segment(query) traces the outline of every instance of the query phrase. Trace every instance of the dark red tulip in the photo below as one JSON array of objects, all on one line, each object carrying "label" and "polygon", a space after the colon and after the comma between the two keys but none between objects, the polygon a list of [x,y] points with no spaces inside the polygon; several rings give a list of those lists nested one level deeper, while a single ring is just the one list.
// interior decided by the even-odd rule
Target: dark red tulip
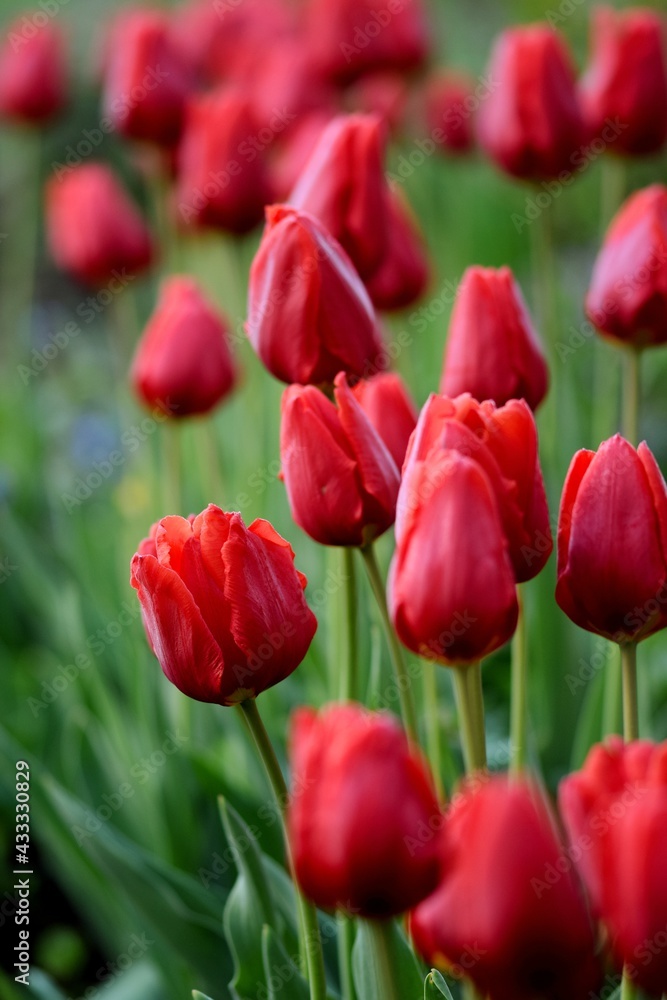
[{"label": "dark red tulip", "polygon": [[[494,487],[479,462],[455,450],[432,450],[427,461],[417,462],[409,469],[410,507],[403,511],[401,527],[389,576],[388,595],[390,611],[399,638],[411,650],[449,665],[475,662],[505,644],[512,637],[518,618],[515,578]],[[408,471],[409,455],[404,470],[404,482]]]},{"label": "dark red tulip", "polygon": [[600,445],[598,452],[581,450],[574,456],[563,488],[558,531],[558,576],[556,599],[563,611],[579,626],[620,643],[639,641],[667,626],[667,488],[653,455],[644,442],[635,450],[620,434]]},{"label": "dark red tulip", "polygon": [[428,286],[430,271],[423,240],[417,224],[407,205],[397,192],[387,191],[385,204],[387,232],[386,251],[377,269],[365,279],[366,287],[376,308],[383,310],[401,309],[411,305],[420,298]]},{"label": "dark red tulip", "polygon": [[84,284],[102,286],[114,280],[127,284],[127,276],[135,275],[148,268],[153,256],[150,235],[142,218],[109,167],[99,162],[74,166],[62,176],[52,176],[46,188],[46,225],[50,251],[57,265]]},{"label": "dark red tulip", "polygon": [[163,146],[173,146],[178,140],[182,127],[186,100],[193,86],[193,72],[171,40],[168,15],[158,10],[135,9],[121,14],[112,30],[111,43],[106,50],[103,105],[105,114],[121,134],[129,138],[148,141]]},{"label": "dark red tulip", "polygon": [[378,116],[389,131],[398,134],[404,124],[410,96],[409,85],[404,75],[397,72],[381,71],[363,75],[353,85],[347,89],[345,97],[346,106],[349,110]]},{"label": "dark red tulip", "polygon": [[200,701],[231,705],[257,695],[293,673],[306,654],[318,624],[304,599],[305,577],[294,568],[294,554],[290,546],[266,520],[255,520],[247,529],[239,513],[226,513],[212,504],[192,521],[176,516],[163,517],[155,532],[156,555],[136,553],[132,560],[131,583],[138,593],[148,639],[167,678],[188,696]]},{"label": "dark red tulip", "polygon": [[391,455],[347,384],[345,376],[342,372],[335,379],[335,405],[314,386],[291,385],[283,394],[280,449],[283,475],[293,518],[299,526],[318,542],[329,545],[359,546],[370,542],[389,528],[394,521],[399,481],[398,469]]},{"label": "dark red tulip", "polygon": [[206,413],[218,404],[233,388],[235,381],[235,368],[227,338],[226,323],[206,299],[193,278],[173,275],[164,282],[159,301],[138,345],[132,367],[131,379],[137,395],[149,407],[159,407],[177,418]]},{"label": "dark red tulip", "polygon": [[0,51],[0,117],[37,124],[44,124],[54,117],[67,103],[67,81],[65,39],[58,26],[41,11],[39,23],[36,15],[27,14],[13,22],[7,29],[5,40]]},{"label": "dark red tulip", "polygon": [[474,96],[475,81],[467,73],[452,70],[439,73],[428,81],[424,94],[425,114],[429,137],[446,153],[461,154],[469,153],[475,146],[474,114],[479,102]]},{"label": "dark red tulip", "polygon": [[537,181],[556,177],[562,172],[572,172],[576,164],[577,154],[587,135],[576,89],[575,76],[569,54],[562,37],[543,23],[506,29],[496,41],[491,59],[489,75],[496,85],[480,105],[478,116],[478,133],[482,146],[500,168],[518,178]]},{"label": "dark red tulip", "polygon": [[425,62],[429,49],[429,26],[421,0],[311,0],[308,9],[309,42],[315,57],[323,72],[341,84],[369,72],[388,69],[404,72],[419,68]]},{"label": "dark red tulip", "polygon": [[319,713],[307,708],[297,710],[292,720],[290,753],[293,781],[293,789],[288,814],[288,827],[296,877],[304,894],[321,908],[341,908],[362,917],[384,919],[403,912],[428,895],[436,886],[439,873],[439,809],[425,762],[407,740],[397,721],[387,715],[369,712],[356,704],[329,706]]},{"label": "dark red tulip", "polygon": [[288,206],[276,205],[267,209],[267,225],[250,273],[247,331],[254,349],[272,374],[286,383],[317,384],[332,381],[340,370],[360,376],[373,368],[383,349],[373,305],[359,277],[344,250],[317,220]]},{"label": "dark red tulip", "polygon": [[[601,971],[595,956],[594,932],[575,876],[560,864],[565,853],[548,808],[539,790],[524,781],[495,775],[475,787],[464,788],[451,807],[444,829],[444,868],[439,888],[413,911],[410,922],[414,945],[428,963],[442,966],[458,976],[469,976],[481,994],[491,1000],[589,1000],[601,983]],[[559,877],[547,884],[546,873],[556,871]]]},{"label": "dark red tulip", "polygon": [[612,737],[603,745],[596,746],[590,751],[582,770],[567,777],[560,785],[559,802],[570,840],[568,856],[577,862],[592,900],[595,912],[606,924],[613,953],[619,970],[622,966],[633,983],[652,996],[659,997],[667,988],[666,915],[667,897],[667,873],[664,863],[664,833],[667,821],[667,745],[640,741],[624,744],[620,737]]},{"label": "dark red tulip", "polygon": [[602,333],[640,348],[667,342],[667,187],[657,184],[632,194],[611,222],[595,264],[586,302],[586,312],[591,321]]},{"label": "dark red tulip", "polygon": [[244,233],[255,227],[262,219],[265,205],[272,199],[265,154],[251,143],[259,130],[259,124],[254,115],[249,98],[236,89],[222,89],[193,98],[188,106],[186,122],[178,156],[178,172],[177,199],[180,217],[187,225],[216,227],[238,233]]},{"label": "dark red tulip", "polygon": [[479,463],[494,491],[517,582],[524,582],[538,574],[547,562],[553,547],[545,489],[539,462],[537,431],[534,418],[525,401],[512,400],[498,409],[491,400],[480,404],[467,394],[453,399],[432,395],[423,408],[406,457],[398,503],[396,534],[400,541],[405,520],[424,503],[437,484],[438,457],[452,449]]},{"label": "dark red tulip", "polygon": [[399,470],[402,468],[409,440],[417,422],[417,409],[402,378],[396,373],[387,372],[376,375],[370,379],[359,381],[353,389],[354,394],[369,420],[390,452]]},{"label": "dark red tulip", "polygon": [[272,160],[272,178],[274,187],[280,198],[287,198],[293,189],[319,141],[324,130],[332,119],[333,113],[327,110],[322,109],[301,115],[276,145],[275,156]]},{"label": "dark red tulip", "polygon": [[466,270],[459,287],[450,323],[440,387],[442,393],[453,397],[468,391],[478,400],[490,399],[501,405],[512,399],[523,398],[534,411],[542,401],[548,389],[548,371],[543,351],[519,287],[508,267],[498,269],[473,266]]},{"label": "dark red tulip", "polygon": [[582,103],[591,131],[599,135],[610,119],[622,126],[609,150],[616,152],[637,155],[654,153],[661,149],[667,137],[667,70],[664,53],[664,20],[659,13],[646,9],[615,10],[605,5],[593,9],[591,23],[591,62],[581,82]]}]

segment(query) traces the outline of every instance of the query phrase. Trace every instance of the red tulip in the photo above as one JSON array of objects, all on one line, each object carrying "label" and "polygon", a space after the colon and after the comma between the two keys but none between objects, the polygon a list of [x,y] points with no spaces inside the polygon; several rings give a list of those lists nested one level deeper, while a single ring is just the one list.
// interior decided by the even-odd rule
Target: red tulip
[{"label": "red tulip", "polygon": [[439,810],[426,765],[391,716],[369,712],[355,704],[327,706],[319,715],[312,709],[299,709],[293,717],[290,754],[294,787],[288,813],[288,827],[296,877],[303,893],[317,905],[326,909],[341,908],[362,917],[385,919],[409,909],[435,889],[439,873]]},{"label": "red tulip", "polygon": [[[539,791],[526,782],[495,776],[476,787],[464,789],[452,806],[444,829],[444,869],[439,888],[413,911],[410,922],[414,945],[428,963],[446,967],[459,976],[469,976],[481,994],[492,1000],[533,1000],[537,997],[553,1000],[587,1000],[601,983],[601,972],[595,957],[594,933],[575,876],[559,867],[563,853],[552,817]],[[544,875],[553,869],[560,876],[549,886]]]},{"label": "red tulip", "polygon": [[323,72],[342,84],[367,72],[389,69],[404,72],[419,68],[425,61],[429,48],[429,28],[421,0],[311,0],[308,11],[309,40],[315,57]]},{"label": "red tulip", "polygon": [[613,144],[612,151],[636,155],[654,153],[661,149],[667,137],[667,71],[664,55],[664,21],[659,13],[646,9],[632,9],[616,11],[612,7],[603,6],[594,8],[591,25],[591,63],[581,82],[582,104],[592,132],[599,134],[610,118],[623,126]]},{"label": "red tulip", "polygon": [[409,440],[417,422],[417,411],[405,384],[398,374],[387,372],[376,375],[370,379],[359,381],[352,391],[370,422],[390,452],[398,469],[402,468]]},{"label": "red tulip", "polygon": [[409,85],[404,75],[389,70],[362,75],[346,92],[346,106],[352,111],[375,115],[380,118],[386,128],[393,133],[400,132],[404,124],[410,96]]},{"label": "red tulip", "polygon": [[601,444],[597,453],[583,449],[574,456],[563,488],[558,531],[558,576],[556,599],[563,611],[579,626],[620,643],[639,641],[667,626],[667,488],[653,455],[644,442],[635,450],[620,434]]},{"label": "red tulip", "polygon": [[490,399],[501,405],[511,399],[524,398],[533,411],[542,402],[548,388],[548,371],[542,348],[534,328],[520,289],[508,267],[497,269],[474,266],[467,269],[460,284],[450,323],[440,389],[442,393],[453,397],[467,391],[479,400]]},{"label": "red tulip", "polygon": [[383,350],[376,318],[368,295],[352,264],[342,248],[317,220],[288,206],[277,205],[267,209],[267,225],[250,273],[247,331],[253,347],[272,375],[288,383],[317,384],[332,381],[340,370],[361,376],[372,367]]},{"label": "red tulip", "polygon": [[559,801],[570,838],[569,856],[578,862],[596,912],[606,924],[615,958],[635,984],[652,996],[660,996],[667,988],[667,880],[664,862],[664,833],[667,821],[667,744],[656,745],[646,741],[637,741],[624,745],[620,738],[610,738],[607,743],[592,748],[581,771],[569,776],[561,783]]},{"label": "red tulip", "polygon": [[333,117],[332,112],[321,109],[301,115],[277,145],[275,158],[272,163],[272,176],[274,187],[280,198],[287,198],[297,182],[320,139],[322,133]]},{"label": "red tulip", "polygon": [[144,332],[133,361],[131,377],[137,395],[151,408],[159,406],[175,417],[206,413],[219,403],[232,389],[235,381],[235,369],[227,337],[226,324],[205,298],[194,280],[184,276],[172,276],[164,282],[157,307]]},{"label": "red tulip", "polygon": [[182,126],[186,100],[193,86],[192,72],[170,37],[170,27],[167,15],[159,11],[136,9],[124,13],[119,17],[113,30],[106,57],[103,104],[104,112],[121,134],[129,138],[148,141],[164,146],[173,146],[178,140]]},{"label": "red tulip", "polygon": [[239,91],[223,89],[199,96],[190,102],[178,157],[178,210],[184,222],[191,225],[219,227],[237,233],[244,233],[255,227],[262,219],[265,204],[272,199],[265,156],[252,145],[252,137],[257,135],[260,126],[254,116],[249,99]]},{"label": "red tulip", "polygon": [[[399,638],[411,650],[449,665],[474,662],[504,645],[513,634],[518,618],[515,578],[494,487],[479,462],[454,450],[432,451],[428,462],[416,462],[408,474],[413,503],[404,514],[389,578],[388,595],[390,611]],[[404,479],[408,472],[409,454],[404,469]]]},{"label": "red tulip", "polygon": [[65,40],[59,28],[46,17],[46,23],[36,23],[36,14],[33,19],[28,15],[12,23],[7,30],[6,39],[0,50],[0,117],[40,124],[47,122],[63,108],[67,100],[67,82]]},{"label": "red tulip", "polygon": [[434,77],[428,82],[425,92],[425,116],[430,137],[444,152],[456,154],[469,153],[475,146],[474,111],[478,102],[474,95],[475,81],[466,73],[458,71],[445,71]]},{"label": "red tulip", "polygon": [[515,177],[530,180],[542,180],[556,177],[562,172],[572,172],[577,153],[586,137],[583,115],[578,102],[574,73],[565,43],[557,33],[542,23],[505,30],[494,45],[489,74],[496,85],[487,98],[481,103],[478,116],[478,131],[481,144],[498,166]]},{"label": "red tulip", "polygon": [[156,555],[136,553],[132,560],[131,584],[138,592],[148,639],[167,678],[186,695],[200,701],[229,705],[255,696],[291,674],[305,656],[316,629],[316,621],[304,598],[305,577],[295,570],[293,549],[265,520],[256,520],[247,529],[240,515],[211,505],[191,522],[175,515],[161,519],[155,535]]},{"label": "red tulip", "polygon": [[383,310],[401,309],[411,305],[421,297],[429,282],[429,266],[421,234],[408,207],[398,193],[388,191],[386,195],[386,209],[387,237],[386,252],[378,268],[365,279],[366,288],[376,308]]},{"label": "red tulip", "polygon": [[349,388],[344,373],[335,378],[335,405],[313,386],[292,385],[283,394],[280,448],[283,474],[293,518],[300,527],[321,544],[355,546],[367,544],[390,527],[394,520],[399,481],[398,469],[388,450]]},{"label": "red tulip", "polygon": [[46,225],[50,251],[57,265],[85,284],[101,286],[115,279],[126,283],[127,275],[135,275],[150,266],[153,255],[150,235],[139,213],[108,166],[96,163],[73,166],[66,175],[51,177],[46,190]]},{"label": "red tulip", "polygon": [[469,395],[463,395],[453,400],[432,395],[424,407],[407,453],[398,503],[396,534],[400,541],[406,522],[428,498],[438,484],[439,457],[452,449],[480,464],[494,491],[517,583],[534,577],[543,569],[553,549],[546,495],[539,462],[537,432],[533,415],[524,401],[512,400],[499,409],[490,401],[479,404]]},{"label": "red tulip", "polygon": [[590,287],[586,299],[586,312],[591,321],[602,333],[640,348],[667,342],[667,187],[656,184],[631,195],[611,222],[595,264]]}]

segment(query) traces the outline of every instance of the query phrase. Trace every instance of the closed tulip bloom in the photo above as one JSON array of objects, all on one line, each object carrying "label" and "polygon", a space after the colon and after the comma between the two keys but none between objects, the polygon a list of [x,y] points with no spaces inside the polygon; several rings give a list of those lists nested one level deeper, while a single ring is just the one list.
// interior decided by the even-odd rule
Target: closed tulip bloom
[{"label": "closed tulip bloom", "polygon": [[354,267],[342,248],[315,218],[286,206],[276,205],[267,209],[267,224],[250,272],[247,332],[253,347],[268,370],[277,378],[288,383],[331,383],[340,370],[362,377],[384,351],[372,303]]},{"label": "closed tulip bloom", "polygon": [[617,11],[610,7],[602,6],[593,9],[591,25],[591,62],[581,82],[582,103],[591,131],[599,135],[609,121],[622,126],[610,145],[610,151],[635,155],[654,153],[661,149],[667,137],[667,72],[664,53],[664,21],[659,13],[646,9],[630,9]]},{"label": "closed tulip bloom", "polygon": [[590,285],[586,298],[586,312],[592,323],[604,334],[640,348],[667,343],[667,187],[655,184],[632,195],[624,204],[611,222],[596,260]]},{"label": "closed tulip bloom", "polygon": [[415,502],[403,516],[403,522],[389,576],[388,603],[398,636],[407,647],[417,653],[451,666],[475,662],[504,645],[511,637],[516,627],[518,612],[514,572],[493,485],[479,462],[454,450],[431,453],[428,462],[417,463],[409,474]]},{"label": "closed tulip bloom", "polygon": [[184,132],[178,154],[178,177],[177,198],[180,217],[187,225],[215,227],[237,233],[247,233],[262,220],[265,205],[272,199],[267,165],[263,155],[254,150],[254,156],[239,159],[239,150],[247,146],[250,151],[249,139],[257,134],[259,125],[254,116],[249,99],[240,90],[222,89],[195,98],[189,103]]},{"label": "closed tulip bloom", "polygon": [[653,455],[644,442],[635,450],[620,434],[599,445],[598,453],[582,449],[574,456],[563,488],[558,529],[558,579],[555,598],[563,611],[579,626],[619,643],[637,642],[667,626],[667,488]]},{"label": "closed tulip bloom", "polygon": [[175,515],[161,519],[155,533],[156,555],[136,553],[132,560],[131,583],[138,593],[149,642],[167,678],[186,695],[200,701],[230,705],[255,696],[290,675],[305,657],[316,629],[316,620],[304,599],[305,577],[295,569],[293,549],[266,520],[255,520],[247,529],[239,513],[226,513],[212,504],[192,521]]},{"label": "closed tulip bloom", "polygon": [[577,153],[587,135],[577,94],[574,72],[569,55],[562,37],[543,23],[509,29],[503,32],[494,46],[488,74],[497,85],[479,107],[478,132],[481,145],[500,168],[517,178],[536,181],[557,177],[562,172],[571,173],[575,166]]},{"label": "closed tulip bloom", "polygon": [[349,387],[344,374],[340,373],[335,380],[335,405],[313,386],[292,385],[283,394],[280,444],[282,471],[292,515],[297,524],[316,541],[328,545],[358,546],[367,544],[387,530],[394,522],[399,480],[399,472],[394,460]]},{"label": "closed tulip bloom", "polygon": [[473,266],[466,270],[460,284],[451,319],[445,352],[440,391],[449,397],[469,392],[478,400],[494,400],[499,406],[511,399],[523,398],[534,411],[546,395],[548,384],[548,370],[542,347],[534,328],[520,289],[508,267],[496,269]]},{"label": "closed tulip bloom", "polygon": [[370,422],[390,452],[398,469],[402,467],[410,437],[417,423],[417,410],[403,379],[396,373],[387,372],[375,375],[371,379],[359,381],[353,389],[354,394]]},{"label": "closed tulip bloom", "polygon": [[44,124],[54,117],[64,106],[67,100],[67,82],[65,40],[59,28],[51,21],[38,27],[31,24],[29,36],[26,30],[25,17],[8,26],[6,38],[0,50],[0,117],[36,124]]},{"label": "closed tulip bloom", "polygon": [[365,279],[365,284],[374,305],[381,310],[394,310],[406,308],[418,300],[427,288],[430,276],[430,269],[423,240],[416,221],[405,202],[397,193],[387,190],[385,203],[386,207],[387,241],[384,256],[375,271]]},{"label": "closed tulip bloom", "polygon": [[479,102],[474,93],[476,82],[469,74],[454,70],[442,72],[428,81],[424,95],[425,115],[429,136],[444,152],[454,154],[467,154],[475,147],[474,109],[478,106]]},{"label": "closed tulip bloom", "polygon": [[[444,869],[439,888],[413,911],[410,922],[414,945],[428,963],[469,976],[481,994],[491,1000],[589,1000],[601,983],[601,971],[595,956],[595,938],[583,897],[570,867],[562,868],[563,850],[552,818],[539,790],[524,780],[511,780],[504,776],[495,776],[476,787],[464,788],[451,809],[444,828]],[[545,881],[548,872],[558,870],[557,880]]]},{"label": "closed tulip bloom", "polygon": [[159,301],[138,345],[132,366],[131,379],[137,395],[150,408],[159,407],[174,417],[184,417],[208,412],[227,396],[235,384],[235,368],[227,338],[227,324],[206,299],[193,278],[173,275],[164,282]]},{"label": "closed tulip bloom", "polygon": [[120,15],[113,30],[106,57],[103,100],[104,114],[109,117],[119,133],[129,138],[148,141],[163,146],[173,146],[178,140],[182,127],[186,100],[193,86],[192,72],[170,37],[170,27],[167,15],[160,11],[136,9]]},{"label": "closed tulip bloom", "polygon": [[126,274],[135,275],[146,269],[152,261],[153,249],[149,232],[138,211],[109,167],[103,164],[91,163],[74,166],[64,177],[52,176],[46,188],[46,224],[49,247],[55,263],[85,285],[102,286],[114,279],[121,280]]},{"label": "closed tulip bloom", "polygon": [[340,908],[362,917],[387,919],[408,909],[434,891],[440,870],[439,852],[439,809],[426,766],[416,749],[410,746],[397,721],[387,715],[369,712],[356,704],[328,706],[319,713],[309,708],[298,709],[292,720],[290,749],[293,789],[288,811],[288,829],[296,878],[305,896],[324,909]]}]

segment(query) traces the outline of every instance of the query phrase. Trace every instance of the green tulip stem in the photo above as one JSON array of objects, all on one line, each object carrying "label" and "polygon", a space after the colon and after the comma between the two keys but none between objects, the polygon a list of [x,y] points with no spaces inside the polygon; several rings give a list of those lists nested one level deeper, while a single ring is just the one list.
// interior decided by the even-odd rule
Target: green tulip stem
[{"label": "green tulip stem", "polygon": [[512,761],[511,770],[513,775],[518,775],[525,769],[527,752],[527,635],[525,609],[521,586],[518,590],[519,616],[516,631],[512,642],[511,661],[511,689],[510,734]]},{"label": "green tulip stem", "polygon": [[404,727],[410,741],[416,745],[419,743],[416,711],[410,678],[402,648],[394,630],[388,611],[385,589],[373,547],[369,544],[360,550],[364,560],[370,584],[378,606],[396,678]]},{"label": "green tulip stem", "polygon": [[620,1000],[636,1000],[637,996],[638,996],[636,987],[629,970],[626,966],[623,971],[621,987]]},{"label": "green tulip stem", "polygon": [[343,913],[339,913],[337,917],[338,933],[338,958],[341,987],[341,1000],[356,1000],[353,975],[352,956],[355,934],[355,927],[354,920]]},{"label": "green tulip stem", "polygon": [[162,429],[163,461],[164,515],[182,514],[181,507],[182,502],[181,489],[182,459],[182,428],[176,418],[169,418]]},{"label": "green tulip stem", "polygon": [[369,920],[368,925],[372,942],[373,950],[374,968],[376,980],[379,986],[378,994],[385,1000],[404,1000],[398,993],[398,977],[394,964],[394,955],[390,933],[391,929],[391,921]]},{"label": "green tulip stem", "polygon": [[440,668],[434,661],[423,659],[422,664],[422,678],[423,710],[426,729],[426,750],[437,795],[440,802],[444,802],[446,798],[442,777],[442,758],[440,732],[439,705],[437,682],[437,672]]},{"label": "green tulip stem", "polygon": [[623,435],[635,448],[639,441],[640,374],[641,350],[630,345],[623,349],[624,356],[623,361],[623,408],[622,429]]},{"label": "green tulip stem", "polygon": [[452,668],[455,693],[466,773],[470,775],[486,767],[486,756],[484,710],[481,674],[481,661]]},{"label": "green tulip stem", "polygon": [[624,740],[629,741],[639,739],[639,728],[636,657],[637,653],[637,644],[631,642],[621,645],[622,682],[623,686],[623,722]]},{"label": "green tulip stem", "polygon": [[[293,875],[293,867],[285,815],[289,794],[283,774],[268,734],[260,715],[254,698],[249,698],[238,705],[239,712],[255,745],[269,781],[282,821],[285,844],[289,870]],[[326,1000],[326,982],[321,940],[315,907],[304,899],[299,890],[295,887],[300,929],[300,943],[303,967],[308,976],[311,1000]]]},{"label": "green tulip stem", "polygon": [[601,179],[601,201],[600,205],[601,215],[600,223],[601,227],[601,237],[604,237],[607,228],[623,202],[627,185],[627,162],[623,156],[603,156]]},{"label": "green tulip stem", "polygon": [[357,610],[357,592],[355,558],[354,548],[344,547],[342,551],[342,568],[344,583],[344,630],[346,646],[340,681],[340,700],[344,702],[355,700],[358,696],[359,685],[358,670],[358,633]]}]

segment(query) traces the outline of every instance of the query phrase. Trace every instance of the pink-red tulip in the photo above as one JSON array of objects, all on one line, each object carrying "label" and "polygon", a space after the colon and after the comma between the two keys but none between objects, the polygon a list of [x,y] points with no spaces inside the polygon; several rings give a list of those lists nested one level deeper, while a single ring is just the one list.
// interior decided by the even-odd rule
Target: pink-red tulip
[{"label": "pink-red tulip", "polygon": [[5,40],[0,51],[0,117],[37,124],[46,123],[62,110],[67,101],[67,81],[65,39],[57,25],[47,19],[47,23],[36,26],[27,16],[17,20],[8,27]]},{"label": "pink-red tulip", "polygon": [[387,242],[386,251],[377,269],[365,279],[366,288],[376,308],[383,310],[401,309],[411,305],[421,297],[429,282],[430,270],[422,237],[415,220],[407,205],[398,193],[387,191],[385,200],[386,210]]},{"label": "pink-red tulip", "polygon": [[370,380],[360,380],[353,389],[354,394],[370,422],[382,439],[400,471],[403,464],[410,437],[416,425],[418,415],[414,403],[402,378],[396,373],[386,372],[373,376]]},{"label": "pink-red tulip", "polygon": [[445,71],[429,79],[424,95],[425,117],[429,136],[445,153],[460,154],[468,153],[475,147],[475,110],[480,103],[474,94],[475,82],[469,74],[459,71]]}]

